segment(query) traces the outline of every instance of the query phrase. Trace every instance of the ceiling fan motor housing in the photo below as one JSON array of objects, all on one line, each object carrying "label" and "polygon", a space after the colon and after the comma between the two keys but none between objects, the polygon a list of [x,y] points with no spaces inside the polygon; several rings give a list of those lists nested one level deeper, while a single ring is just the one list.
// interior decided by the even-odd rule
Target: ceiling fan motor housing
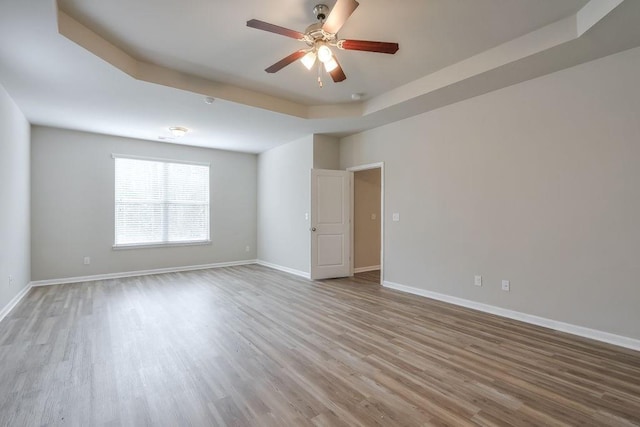
[{"label": "ceiling fan motor housing", "polygon": [[304,41],[310,46],[315,46],[319,42],[324,42],[328,44],[335,45],[337,42],[337,38],[335,34],[330,34],[323,30],[321,21],[309,26],[305,31],[305,37]]},{"label": "ceiling fan motor housing", "polygon": [[319,21],[324,21],[326,18],[329,12],[329,7],[324,4],[319,4],[314,7],[313,12],[316,17]]}]

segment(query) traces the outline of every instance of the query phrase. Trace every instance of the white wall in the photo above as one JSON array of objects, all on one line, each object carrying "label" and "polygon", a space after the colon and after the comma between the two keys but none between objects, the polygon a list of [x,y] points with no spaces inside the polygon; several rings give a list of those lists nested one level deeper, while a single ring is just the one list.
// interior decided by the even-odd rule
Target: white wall
[{"label": "white wall", "polygon": [[[640,49],[634,49],[343,139],[341,146],[341,167],[385,161],[385,280],[405,285],[637,339],[640,338],[640,130]],[[500,291],[500,279],[511,279],[511,292]],[[472,286],[475,273],[483,275],[484,287]],[[400,222],[391,222],[393,212],[400,213]]]},{"label": "white wall", "polygon": [[310,212],[310,171],[313,165],[314,145],[313,134],[301,139],[275,148],[260,154],[258,162],[258,259],[267,263],[304,273],[310,273],[310,245],[309,222],[304,216]]},{"label": "white wall", "polygon": [[[257,159],[255,155],[138,140],[43,127],[32,127],[32,280],[56,279],[100,274],[250,260],[256,258],[256,187]],[[203,162],[210,162],[211,245],[117,250],[113,250],[114,236],[114,161],[111,153]],[[91,256],[91,265],[83,265],[83,256]],[[251,251],[244,251],[247,245]]]},{"label": "white wall", "polygon": [[[30,124],[2,86],[0,86],[0,311],[10,303],[30,282],[30,172]],[[10,283],[9,274],[13,279]]]}]

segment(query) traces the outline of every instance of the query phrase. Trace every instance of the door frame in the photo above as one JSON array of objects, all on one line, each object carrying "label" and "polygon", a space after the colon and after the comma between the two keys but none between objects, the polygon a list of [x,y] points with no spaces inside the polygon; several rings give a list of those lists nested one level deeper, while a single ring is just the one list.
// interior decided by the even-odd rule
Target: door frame
[{"label": "door frame", "polygon": [[[380,219],[380,284],[384,284],[384,247],[385,213],[384,207],[385,203],[385,185],[384,162],[379,162],[375,163],[365,164],[347,168],[346,170],[354,173],[360,171],[380,168],[381,180],[380,190],[381,192]],[[351,224],[350,236],[351,242],[351,252],[350,256],[351,260],[350,271],[350,275],[353,276],[354,272],[355,259],[354,254],[355,241],[354,232],[355,227],[354,218],[355,185],[353,185],[351,191],[351,220],[350,218]]]}]

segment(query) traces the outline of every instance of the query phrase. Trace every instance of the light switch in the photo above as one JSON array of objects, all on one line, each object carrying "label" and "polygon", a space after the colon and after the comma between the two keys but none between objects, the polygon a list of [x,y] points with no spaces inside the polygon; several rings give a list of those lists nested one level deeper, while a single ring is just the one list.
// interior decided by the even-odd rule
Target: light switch
[{"label": "light switch", "polygon": [[474,282],[475,286],[482,286],[482,276],[478,275],[477,274],[474,278]]},{"label": "light switch", "polygon": [[396,222],[400,221],[400,214],[398,213],[393,213],[392,218],[393,221]]}]

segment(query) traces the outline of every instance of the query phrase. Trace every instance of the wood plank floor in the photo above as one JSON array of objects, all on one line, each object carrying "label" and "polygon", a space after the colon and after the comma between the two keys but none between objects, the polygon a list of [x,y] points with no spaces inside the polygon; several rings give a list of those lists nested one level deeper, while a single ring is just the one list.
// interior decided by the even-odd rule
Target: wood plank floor
[{"label": "wood plank floor", "polygon": [[163,425],[302,426],[545,425],[640,425],[640,353],[390,290],[362,278],[313,282],[254,265],[38,288],[34,288],[0,325],[0,426],[65,425]]},{"label": "wood plank floor", "polygon": [[358,273],[354,276],[358,279],[367,281],[371,282],[375,284],[379,284],[381,283],[380,276],[380,270],[373,270],[375,271],[370,271],[366,272]]}]

